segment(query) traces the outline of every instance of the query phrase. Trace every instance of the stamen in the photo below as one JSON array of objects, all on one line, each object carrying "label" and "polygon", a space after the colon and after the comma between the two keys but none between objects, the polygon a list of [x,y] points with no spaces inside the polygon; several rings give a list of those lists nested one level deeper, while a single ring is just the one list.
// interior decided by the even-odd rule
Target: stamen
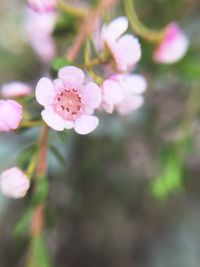
[{"label": "stamen", "polygon": [[82,114],[83,110],[82,104],[83,104],[82,100],[81,95],[75,88],[69,89],[64,88],[63,90],[59,92],[55,99],[54,107],[56,112],[60,115],[65,119],[71,120],[75,120],[76,118]]}]

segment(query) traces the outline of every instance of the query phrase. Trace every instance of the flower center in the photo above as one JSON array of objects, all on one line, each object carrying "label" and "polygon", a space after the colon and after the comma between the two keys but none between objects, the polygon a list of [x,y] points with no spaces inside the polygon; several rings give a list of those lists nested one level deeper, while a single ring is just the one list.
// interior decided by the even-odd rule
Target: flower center
[{"label": "flower center", "polygon": [[74,120],[82,114],[82,101],[81,96],[77,91],[76,89],[65,89],[56,95],[54,103],[54,107],[55,111],[65,119],[70,120]]}]

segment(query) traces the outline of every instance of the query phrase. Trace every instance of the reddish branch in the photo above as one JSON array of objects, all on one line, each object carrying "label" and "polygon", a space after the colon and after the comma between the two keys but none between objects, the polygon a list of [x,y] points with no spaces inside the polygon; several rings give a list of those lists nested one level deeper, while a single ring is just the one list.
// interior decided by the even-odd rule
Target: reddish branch
[{"label": "reddish branch", "polygon": [[100,17],[107,11],[108,11],[116,4],[117,0],[102,0],[97,7],[93,9],[90,13],[85,19],[81,27],[79,32],[72,45],[71,50],[70,48],[67,54],[67,58],[71,60],[75,60],[80,50],[82,45],[87,37],[92,33],[95,28],[97,24]]},{"label": "reddish branch", "polygon": [[[39,141],[39,147],[38,162],[35,175],[36,175],[37,179],[42,179],[46,173],[47,169],[47,165],[48,147],[48,133],[49,129],[48,126],[45,125],[42,130],[41,135]],[[45,205],[44,203],[40,203],[36,208],[33,215],[31,232],[33,237],[35,237],[39,236],[41,232],[43,227],[44,217],[44,209]]]}]

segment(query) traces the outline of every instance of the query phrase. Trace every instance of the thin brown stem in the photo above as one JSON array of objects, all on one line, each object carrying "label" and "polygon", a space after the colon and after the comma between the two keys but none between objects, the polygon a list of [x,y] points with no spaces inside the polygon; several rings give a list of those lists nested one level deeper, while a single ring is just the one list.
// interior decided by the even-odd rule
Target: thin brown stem
[{"label": "thin brown stem", "polygon": [[[48,135],[49,129],[47,125],[45,125],[42,129],[42,131],[39,140],[39,152],[37,162],[36,172],[35,174],[37,179],[42,179],[44,176],[47,170],[47,166],[48,146]],[[40,203],[35,209],[33,216],[31,230],[31,234],[33,238],[35,238],[39,236],[41,234],[43,226],[44,220],[44,209],[45,205],[44,203]]]},{"label": "thin brown stem", "polygon": [[116,4],[117,0],[101,0],[98,6],[91,11],[84,21],[77,36],[74,41],[71,47],[67,53],[66,57],[70,60],[72,61],[76,59],[76,57],[77,57],[82,45],[86,39],[91,33],[95,28],[100,18],[105,12],[109,10]]}]

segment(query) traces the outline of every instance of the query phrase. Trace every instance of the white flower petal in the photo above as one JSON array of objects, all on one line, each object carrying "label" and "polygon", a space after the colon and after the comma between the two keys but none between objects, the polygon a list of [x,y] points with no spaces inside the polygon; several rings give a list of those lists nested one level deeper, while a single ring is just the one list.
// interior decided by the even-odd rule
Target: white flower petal
[{"label": "white flower petal", "polygon": [[133,96],[127,96],[121,103],[116,106],[116,109],[120,115],[128,115],[138,109],[142,106],[144,102],[144,98],[141,96],[134,95],[136,96],[131,95]]},{"label": "white flower petal", "polygon": [[147,84],[146,79],[141,75],[137,74],[134,74],[130,75],[126,75],[124,78],[124,82],[127,89],[129,93],[136,94],[141,94],[145,92],[147,88]]},{"label": "white flower petal", "polygon": [[128,19],[126,17],[120,16],[122,17],[119,17],[114,20],[109,24],[107,26],[107,35],[114,39],[115,40],[116,40],[127,30],[128,26]]},{"label": "white flower petal", "polygon": [[99,120],[96,116],[86,115],[82,115],[82,116],[78,118],[75,122],[74,127],[75,131],[79,134],[86,135],[84,134],[88,134],[94,130],[95,130],[98,125],[99,121]]},{"label": "white flower petal", "polygon": [[66,66],[68,67],[64,67],[59,70],[58,75],[59,79],[61,79],[65,85],[67,87],[73,89],[71,88],[77,89],[81,88],[83,84],[85,76],[84,72],[79,68],[72,66]]},{"label": "white flower petal", "polygon": [[72,129],[74,126],[74,122],[72,121],[66,120],[64,121],[65,125],[65,128],[68,129]]},{"label": "white flower petal", "polygon": [[53,86],[53,84],[51,80],[47,78],[44,78],[40,79],[36,87],[35,93],[38,103],[44,106],[51,104],[53,101],[55,96],[55,92]]},{"label": "white flower petal", "polygon": [[94,109],[98,107],[99,107],[100,103],[101,103],[102,99],[101,91],[99,87],[96,83],[92,82],[89,82],[86,86],[85,85],[81,91],[82,93],[82,98],[84,103],[89,107],[93,108]]},{"label": "white flower petal", "polygon": [[107,79],[109,80],[105,80],[102,86],[103,90],[103,100],[114,105],[119,103],[123,99],[125,95],[124,90],[120,83],[120,82],[112,80],[113,79]]},{"label": "white flower petal", "polygon": [[140,60],[141,56],[141,49],[140,44],[137,38],[136,39],[133,35],[127,34],[126,34],[119,39],[117,43],[120,48],[121,57],[123,58],[123,62],[125,63],[127,67],[130,67],[137,63]]},{"label": "white flower petal", "polygon": [[52,111],[48,110],[43,110],[41,114],[43,119],[47,124],[48,126],[57,131],[63,131],[65,127],[66,129],[66,124],[63,118],[56,113]]}]

